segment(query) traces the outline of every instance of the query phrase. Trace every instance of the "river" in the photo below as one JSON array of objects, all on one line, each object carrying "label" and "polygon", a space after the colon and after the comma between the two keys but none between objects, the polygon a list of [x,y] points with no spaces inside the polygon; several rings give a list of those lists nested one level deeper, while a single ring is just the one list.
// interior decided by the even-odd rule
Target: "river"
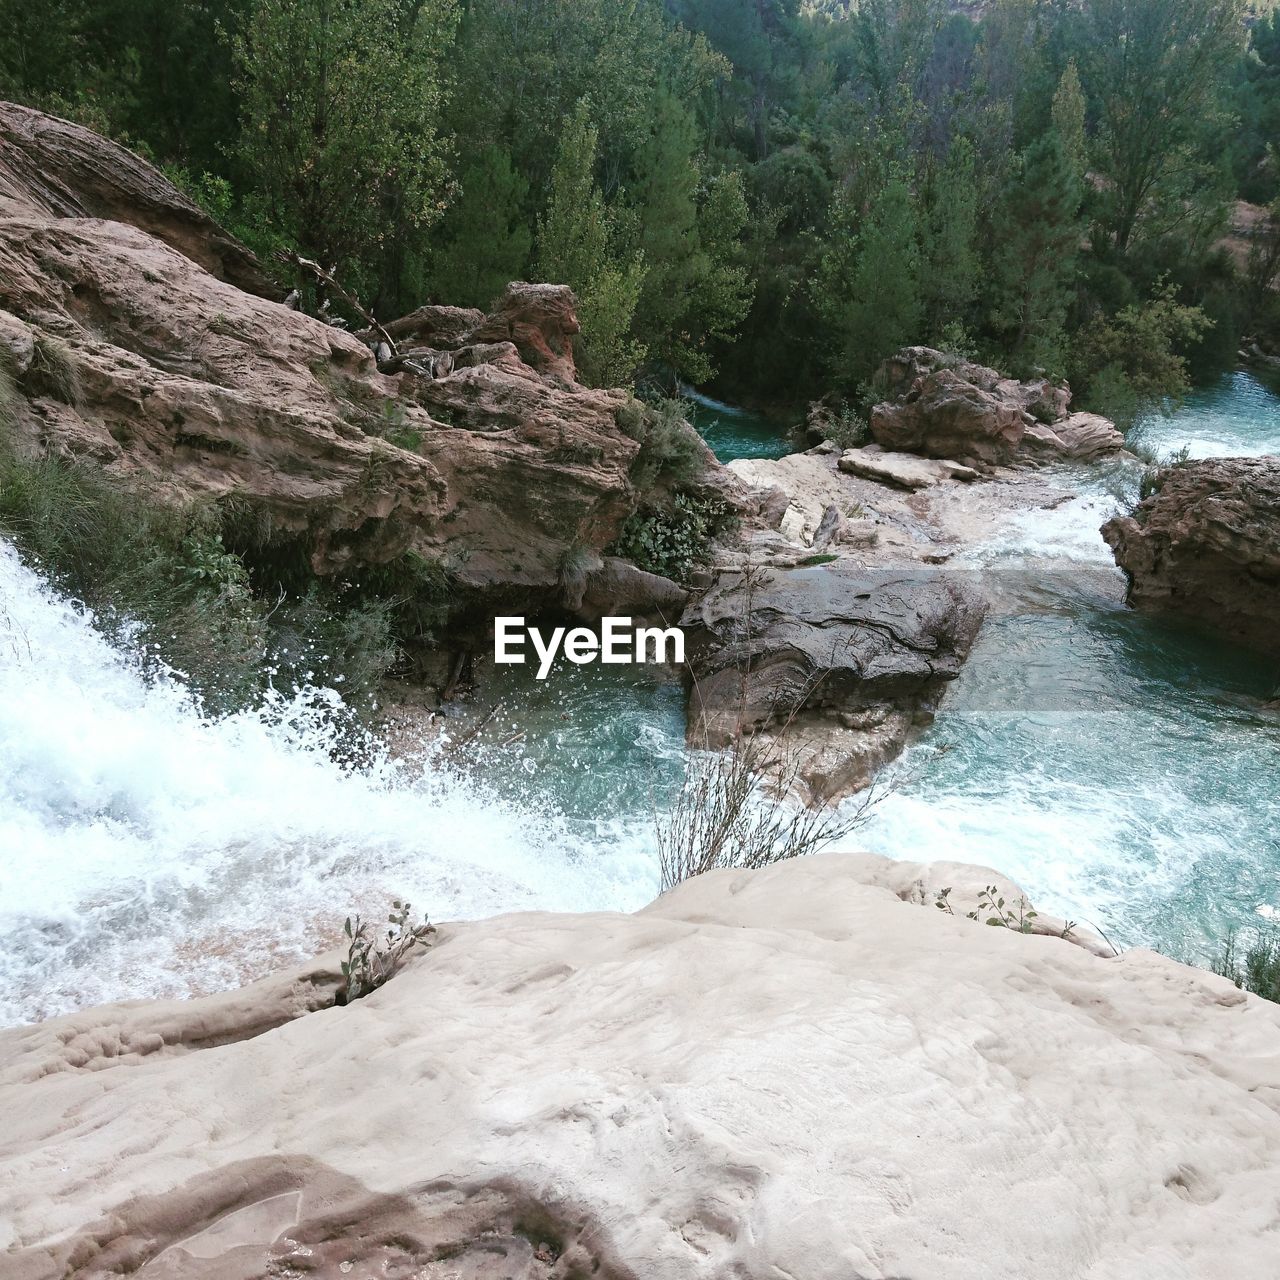
[{"label": "river", "polygon": [[[144,680],[131,654],[108,646],[82,611],[60,598],[0,542],[0,1024],[30,1020],[106,999],[188,994],[233,985],[334,943],[349,909],[378,913],[392,896],[406,896],[440,920],[522,909],[637,909],[657,892],[651,813],[679,770],[683,726],[679,690],[607,669],[573,668],[538,686],[514,672],[483,768],[464,776],[436,757],[405,767],[379,752],[367,770],[346,772],[329,758],[327,729],[308,709],[314,693],[219,721],[206,720],[178,682]],[[855,842],[898,857],[984,862],[1020,880],[1047,911],[1098,923],[1117,941],[1202,958],[1225,929],[1280,915],[1280,718],[1260,706],[1280,683],[1274,664],[1124,609],[1121,580],[1096,529],[1136,488],[1136,466],[1062,469],[1076,500],[1026,519],[1010,536],[968,554],[967,565],[994,586],[994,611],[934,726],[906,755],[902,785],[880,805]],[[1146,442],[1164,453],[1280,453],[1280,398],[1249,374],[1239,372],[1195,394],[1177,414],[1149,425]],[[749,434],[752,457],[786,449],[776,425],[702,401],[699,426],[728,454]]]}]

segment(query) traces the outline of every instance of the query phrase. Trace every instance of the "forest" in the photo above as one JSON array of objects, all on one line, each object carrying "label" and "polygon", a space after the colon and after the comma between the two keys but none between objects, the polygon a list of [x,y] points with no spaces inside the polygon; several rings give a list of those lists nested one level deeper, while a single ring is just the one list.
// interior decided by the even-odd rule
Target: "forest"
[{"label": "forest", "polygon": [[484,307],[511,278],[568,282],[577,294],[583,331],[578,364],[588,382],[662,392],[690,383],[757,406],[790,408],[823,395],[859,411],[881,359],[905,343],[926,343],[1024,373],[1070,378],[1078,401],[1126,425],[1185,389],[1188,378],[1227,366],[1245,335],[1273,341],[1280,324],[1280,11],[1229,0],[1008,0],[963,5],[924,0],[50,0],[0,0],[0,96],[82,121],[147,155],[287,279],[282,249],[324,262],[381,318],[433,301]]}]

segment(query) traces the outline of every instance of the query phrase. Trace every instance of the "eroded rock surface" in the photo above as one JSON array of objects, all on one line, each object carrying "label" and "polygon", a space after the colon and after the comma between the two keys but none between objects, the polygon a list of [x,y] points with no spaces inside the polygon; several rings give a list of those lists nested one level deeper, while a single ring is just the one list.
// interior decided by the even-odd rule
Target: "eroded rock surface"
[{"label": "eroded rock surface", "polygon": [[0,218],[28,216],[40,218],[101,219],[128,223],[175,248],[214,275],[246,291],[277,299],[282,293],[266,275],[253,254],[221,228],[208,214],[169,182],[157,170],[126,149],[84,127],[14,103],[0,102]]},{"label": "eroded rock surface", "polygon": [[872,571],[840,563],[817,567],[723,572],[709,592],[691,605],[683,617],[692,682],[688,702],[688,737],[692,745],[722,747],[743,731],[785,730],[799,757],[800,774],[810,802],[825,801],[865,787],[877,769],[900,753],[913,724],[928,722],[947,685],[959,672],[985,615],[985,605],[960,580],[932,571]]},{"label": "eroded rock surface", "polygon": [[909,347],[883,362],[875,382],[887,397],[870,411],[870,429],[875,442],[887,449],[988,466],[1009,464],[1032,449],[1074,458],[1091,458],[1123,448],[1123,437],[1107,420],[1091,414],[1069,414],[1070,389],[1042,378],[1025,381],[1005,377],[993,369],[953,357],[927,347]]},{"label": "eroded rock surface", "polygon": [[908,489],[923,489],[947,480],[974,480],[978,474],[973,468],[947,460],[927,458],[885,450],[876,444],[864,447],[848,449],[841,454],[838,464],[839,470],[869,479],[882,481]]},{"label": "eroded rock surface", "polygon": [[[636,915],[515,915],[453,927],[375,995],[276,1024],[253,1006],[279,1007],[283,978],[241,992],[236,1009],[211,999],[103,1007],[0,1035],[0,1270],[13,1280],[82,1280],[139,1274],[176,1280],[359,1275],[680,1280],[992,1279],[1173,1280],[1269,1276],[1280,1247],[1274,1171],[1280,1160],[1280,1010],[1213,976],[1143,950],[1106,960],[1066,941],[986,927],[963,918],[984,883],[1016,890],[987,869],[891,863],[865,855],[824,855],[756,872],[702,875]],[[950,886],[955,917],[932,904]],[[116,1053],[148,1037],[153,1051]]]},{"label": "eroded rock surface", "polygon": [[1156,491],[1139,504],[1131,516],[1116,517],[1103,526],[1102,532],[1129,581],[1128,601],[1137,608],[1185,617],[1229,639],[1280,656],[1280,459],[1272,457],[1199,459],[1160,470]]},{"label": "eroded rock surface", "polygon": [[275,539],[295,540],[320,574],[348,571],[415,552],[467,589],[526,592],[530,607],[559,597],[562,561],[569,550],[599,552],[614,536],[635,502],[628,471],[639,447],[616,423],[625,393],[584,388],[574,381],[570,339],[577,326],[571,293],[562,286],[511,285],[490,317],[457,308],[423,308],[390,327],[398,345],[435,344],[449,357],[433,370],[411,361],[395,374],[380,373],[373,350],[357,337],[244,289],[252,258],[146,163],[80,127],[6,104],[0,108],[0,326],[16,374],[15,426],[26,446],[88,457],[118,473],[142,478],[164,498],[241,500]]}]

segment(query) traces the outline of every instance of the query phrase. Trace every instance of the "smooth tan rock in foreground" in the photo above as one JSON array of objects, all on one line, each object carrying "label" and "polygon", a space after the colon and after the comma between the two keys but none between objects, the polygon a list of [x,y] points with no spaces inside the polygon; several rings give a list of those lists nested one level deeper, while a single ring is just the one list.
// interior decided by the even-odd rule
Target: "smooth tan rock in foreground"
[{"label": "smooth tan rock in foreground", "polygon": [[453,928],[381,991],[349,1007],[316,1009],[326,980],[312,972],[208,1000],[103,1007],[0,1037],[0,1273],[11,1278],[140,1274],[146,1277],[626,1277],[630,1280],[884,1280],[1086,1280],[1263,1280],[1280,1256],[1280,1009],[1242,994],[1225,981],[1144,951],[1104,960],[1064,940],[1019,935],[935,911],[932,897],[947,884],[961,913],[967,889],[997,877],[980,869],[891,863],[867,856],[821,856],[754,874],[727,872],[701,877],[638,915],[515,915]]}]

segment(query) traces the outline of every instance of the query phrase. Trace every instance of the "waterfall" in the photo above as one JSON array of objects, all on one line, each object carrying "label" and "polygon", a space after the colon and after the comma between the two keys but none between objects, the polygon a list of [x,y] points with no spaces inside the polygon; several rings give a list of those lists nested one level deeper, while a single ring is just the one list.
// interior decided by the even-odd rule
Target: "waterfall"
[{"label": "waterfall", "polygon": [[84,611],[51,589],[0,540],[0,993],[0,1024],[41,1017],[103,1000],[201,991],[231,986],[336,943],[344,915],[357,907],[378,920],[392,896],[406,897],[436,919],[468,918],[507,910],[636,908],[654,895],[657,876],[641,832],[625,828],[590,830],[531,794],[500,798],[484,785],[427,759],[408,767],[381,754],[357,770],[335,764],[321,707],[334,693],[306,689],[256,710],[211,720],[177,678],[145,679],[135,655],[107,644]]}]

